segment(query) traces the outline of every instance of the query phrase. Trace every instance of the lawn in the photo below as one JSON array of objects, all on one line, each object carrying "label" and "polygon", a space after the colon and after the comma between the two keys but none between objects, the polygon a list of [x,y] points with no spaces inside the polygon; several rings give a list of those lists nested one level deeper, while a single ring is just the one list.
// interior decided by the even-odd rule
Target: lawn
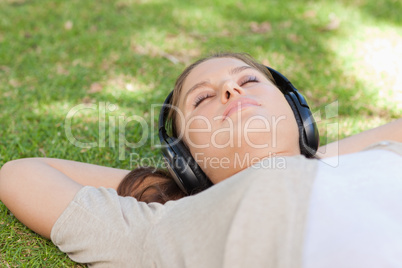
[{"label": "lawn", "polygon": [[[262,63],[269,65],[286,75],[307,98],[317,119],[322,138],[322,145],[379,125],[400,117],[402,110],[402,5],[398,0],[283,1],[234,1],[230,0],[212,1],[125,0],[117,1],[91,1],[1,0],[0,8],[0,167],[9,160],[26,157],[54,157],[128,169],[133,166],[129,158],[135,154],[149,158],[160,159],[154,130],[157,122],[158,109],[155,105],[161,103],[172,88],[176,77],[187,64],[202,56],[221,51],[247,52]],[[70,260],[51,243],[25,228],[0,201],[0,267],[83,267]]]}]

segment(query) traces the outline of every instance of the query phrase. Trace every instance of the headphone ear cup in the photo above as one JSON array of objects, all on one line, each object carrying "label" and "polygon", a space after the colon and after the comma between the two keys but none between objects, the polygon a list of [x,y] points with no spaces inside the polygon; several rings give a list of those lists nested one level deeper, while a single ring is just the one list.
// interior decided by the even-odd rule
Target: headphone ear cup
[{"label": "headphone ear cup", "polygon": [[207,177],[195,160],[191,154],[187,146],[181,141],[174,146],[177,146],[177,150],[180,151],[180,154],[186,166],[186,169],[191,169],[191,175],[185,177],[187,182],[189,182],[186,187],[189,194],[194,194],[204,190],[212,185],[211,181]]},{"label": "headphone ear cup", "polygon": [[302,95],[296,91],[297,92],[286,92],[285,97],[289,104],[295,116],[299,131],[299,143],[300,149],[302,154],[309,158],[314,157],[319,145],[319,137],[317,128],[316,123],[308,106],[306,101]]},{"label": "headphone ear cup", "polygon": [[298,91],[287,78],[277,71],[269,67],[267,67],[269,71],[274,79],[277,86],[281,91],[284,95],[290,106],[295,116],[298,125],[299,131],[299,142],[301,153],[302,154],[309,158],[314,157],[319,145],[319,135],[317,126],[306,100]]},{"label": "headphone ear cup", "polygon": [[158,134],[161,145],[162,152],[169,171],[180,188],[187,194],[194,194],[206,189],[212,185],[212,183],[193,158],[190,152],[183,142],[173,137],[169,137],[165,128],[167,117],[169,110],[172,106],[170,103],[173,95],[173,90],[166,98],[159,115],[158,129],[159,128]]},{"label": "headphone ear cup", "polygon": [[213,184],[211,182],[199,166],[194,159],[188,149],[183,142],[171,137],[166,138],[166,142],[170,149],[171,153],[165,154],[169,170],[174,177],[174,178],[181,189],[188,194],[194,194],[204,190],[211,186]]}]

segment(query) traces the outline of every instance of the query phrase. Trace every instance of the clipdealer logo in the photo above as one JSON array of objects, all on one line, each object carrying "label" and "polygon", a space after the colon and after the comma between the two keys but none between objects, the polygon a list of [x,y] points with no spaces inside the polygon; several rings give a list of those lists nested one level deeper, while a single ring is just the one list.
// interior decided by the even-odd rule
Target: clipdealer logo
[{"label": "clipdealer logo", "polygon": [[[218,169],[216,168],[229,169],[233,168],[238,169],[243,169],[251,166],[263,168],[276,169],[286,169],[286,158],[272,153],[269,153],[267,157],[263,159],[258,157],[254,157],[249,153],[242,154],[236,153],[231,157],[208,157],[201,153],[196,153],[194,158],[185,159],[184,157],[179,158],[174,162],[170,164],[174,166],[178,165],[182,166],[189,165],[190,162],[195,160],[201,168],[209,168]],[[130,168],[132,169],[138,167],[152,167],[166,169],[168,165],[162,156],[157,158],[149,157],[141,157],[141,155],[137,153],[130,153]]]},{"label": "clipdealer logo", "polygon": [[[119,108],[116,104],[105,102],[100,102],[96,104],[79,104],[70,109],[65,118],[65,134],[70,143],[77,147],[89,149],[97,147],[102,148],[107,146],[118,149],[119,160],[125,160],[128,154],[127,148],[136,149],[142,147],[150,140],[150,146],[158,148],[162,147],[157,136],[151,134],[158,132],[155,128],[159,124],[155,121],[163,104],[151,104],[150,116],[151,120],[147,120],[143,117],[135,114],[128,116],[124,114],[115,115]],[[227,126],[212,131],[212,122],[205,117],[199,116],[186,121],[182,112],[176,107],[169,107],[175,110],[181,122],[180,129],[187,129],[187,133],[180,133],[177,142],[185,138],[187,144],[195,148],[203,149],[214,148],[221,149],[230,148],[246,145],[252,148],[263,149],[269,146],[273,148],[277,146],[277,125],[286,120],[285,116],[266,118],[257,115],[249,117],[242,126],[240,115],[235,123],[230,117],[226,118]],[[321,125],[321,140],[331,141],[334,145],[329,148],[324,149],[320,147],[317,152],[318,158],[325,163],[334,167],[338,165],[338,158],[339,149],[338,145],[339,133],[338,110],[338,101],[335,101],[316,110],[313,115],[317,123]],[[79,118],[89,113],[97,113],[98,132],[92,141],[81,141],[78,134],[78,127],[73,124],[75,116]],[[224,158],[218,159],[212,158],[208,159],[202,155],[193,155],[201,165],[208,163],[212,165],[221,165],[225,167],[229,165],[229,159]],[[247,155],[241,158],[238,154],[235,158],[230,160],[232,165],[244,166],[258,161]],[[254,133],[270,133],[271,140],[261,144],[254,143],[249,137]],[[127,140],[127,129],[129,124],[135,124],[141,136],[134,142]],[[192,140],[189,133],[195,132],[208,136],[210,140],[197,143]],[[204,124],[202,128],[192,128],[191,123],[198,120]],[[259,122],[260,128],[253,128],[253,122]],[[223,142],[217,138],[223,136],[228,138]],[[217,116],[211,120],[222,120],[222,116]],[[161,166],[164,161],[157,161],[156,166]],[[151,162],[146,157],[144,161]],[[136,157],[137,161],[138,154],[132,154]],[[332,157],[326,158],[329,153]],[[116,144],[116,131],[118,140]]]}]

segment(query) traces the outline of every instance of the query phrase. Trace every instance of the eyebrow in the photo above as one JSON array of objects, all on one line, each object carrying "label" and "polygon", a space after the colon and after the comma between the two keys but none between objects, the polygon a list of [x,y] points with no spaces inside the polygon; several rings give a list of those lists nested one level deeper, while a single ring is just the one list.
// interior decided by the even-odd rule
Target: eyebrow
[{"label": "eyebrow", "polygon": [[251,69],[255,69],[253,67],[246,65],[247,66],[242,66],[236,67],[230,70],[229,73],[230,75],[234,75],[239,73],[245,70]]},{"label": "eyebrow", "polygon": [[[210,85],[210,82],[206,81],[202,81],[198,83],[197,83],[188,90],[184,97],[183,102],[186,103],[186,100],[189,94],[198,88],[201,87],[205,86]],[[235,75],[245,70],[252,69],[256,69],[252,67],[247,65],[245,66],[241,66],[232,68],[229,72],[230,75]]]}]

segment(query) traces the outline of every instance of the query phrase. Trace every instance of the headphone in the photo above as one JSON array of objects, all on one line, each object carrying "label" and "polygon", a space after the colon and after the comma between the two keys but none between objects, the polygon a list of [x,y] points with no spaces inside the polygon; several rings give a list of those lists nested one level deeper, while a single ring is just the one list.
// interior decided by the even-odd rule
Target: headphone
[{"label": "headphone", "polygon": [[[165,127],[167,116],[172,106],[170,103],[173,94],[173,90],[167,97],[160,112],[159,119],[159,136],[162,152],[169,171],[180,188],[187,194],[191,195],[197,193],[206,189],[213,184],[196,162],[188,149],[181,139],[174,138],[168,135]],[[306,100],[291,83],[286,77],[274,69],[267,67],[274,79],[277,87],[281,90],[290,106],[295,116],[299,132],[299,145],[302,154],[309,158],[313,158],[319,146],[319,135],[317,126]]]}]

